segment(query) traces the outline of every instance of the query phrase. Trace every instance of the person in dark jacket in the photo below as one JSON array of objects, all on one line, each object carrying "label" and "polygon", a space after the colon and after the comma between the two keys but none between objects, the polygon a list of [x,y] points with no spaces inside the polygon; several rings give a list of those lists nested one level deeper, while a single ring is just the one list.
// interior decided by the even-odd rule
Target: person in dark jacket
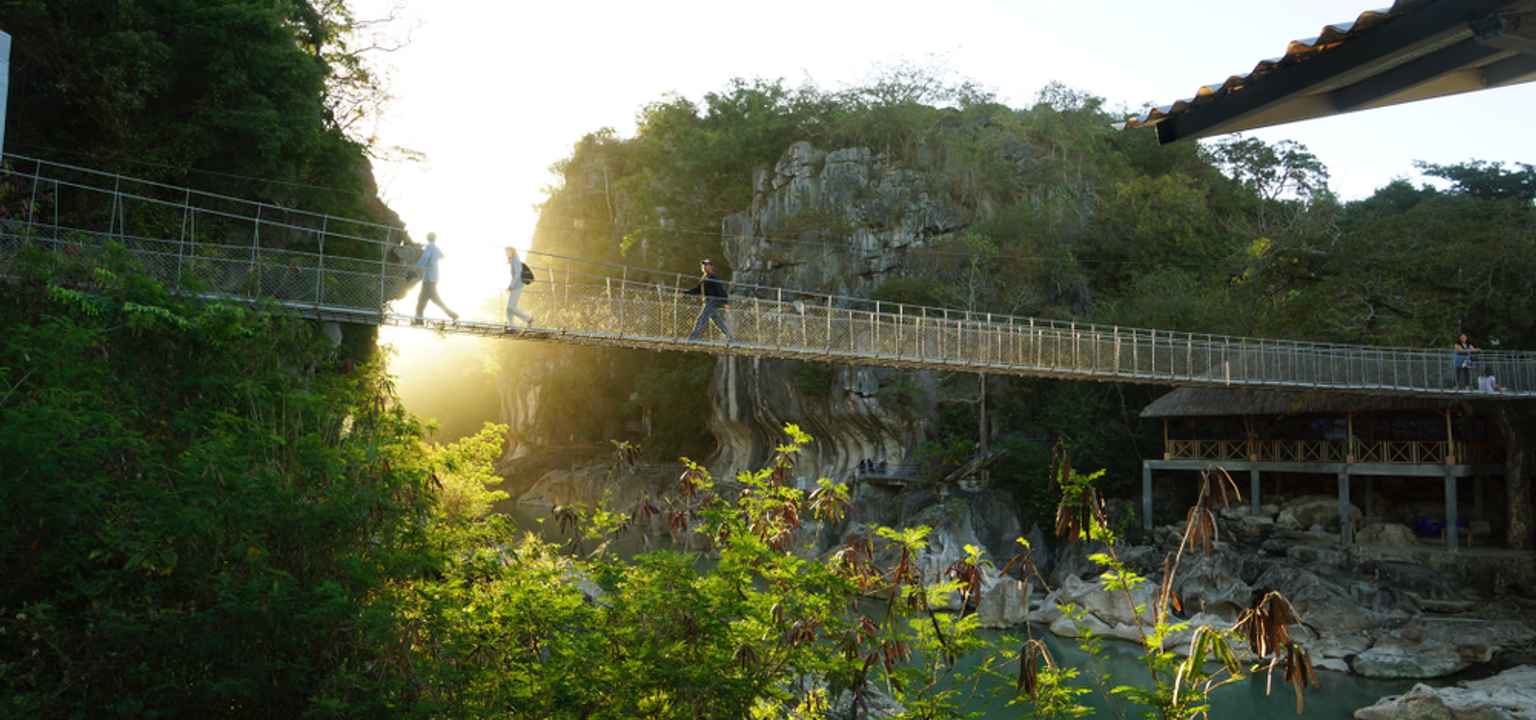
[{"label": "person in dark jacket", "polygon": [[703,259],[700,266],[702,275],[699,285],[683,292],[689,295],[703,295],[704,305],[689,336],[688,340],[697,340],[702,336],[709,323],[713,322],[729,342],[734,340],[726,322],[724,312],[729,306],[729,296],[725,282],[717,277],[713,263],[710,259]]}]

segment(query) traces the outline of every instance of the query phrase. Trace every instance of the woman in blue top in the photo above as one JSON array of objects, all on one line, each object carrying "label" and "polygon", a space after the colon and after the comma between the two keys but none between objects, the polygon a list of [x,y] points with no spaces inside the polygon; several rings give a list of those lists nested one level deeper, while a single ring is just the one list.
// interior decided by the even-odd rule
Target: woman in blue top
[{"label": "woman in blue top", "polygon": [[1453,366],[1455,373],[1457,387],[1464,388],[1472,388],[1471,377],[1472,353],[1478,352],[1478,348],[1470,343],[1468,335],[1463,332],[1453,346]]}]

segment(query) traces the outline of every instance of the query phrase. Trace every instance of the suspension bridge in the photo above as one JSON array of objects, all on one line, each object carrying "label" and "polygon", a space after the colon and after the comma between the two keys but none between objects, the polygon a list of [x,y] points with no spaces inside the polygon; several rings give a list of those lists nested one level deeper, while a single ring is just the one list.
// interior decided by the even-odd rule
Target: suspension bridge
[{"label": "suspension bridge", "polygon": [[[1536,397],[1536,352],[1478,351],[1476,365],[1493,373],[1502,389],[1492,394],[1457,384],[1450,348],[1401,348],[1308,342],[1099,325],[880,301],[732,282],[728,339],[713,328],[697,341],[688,338],[700,309],[699,298],[684,294],[699,278],[534,251],[525,259],[538,278],[523,294],[521,306],[537,318],[533,328],[510,330],[501,317],[466,317],[454,322],[427,319],[421,326],[443,332],[585,345],[696,352],[844,364],[1161,385],[1260,388],[1363,394],[1512,399]],[[415,251],[400,228],[298,210],[7,153],[0,175],[0,274],[10,274],[28,247],[103,263],[115,251],[176,292],[225,302],[266,303],[321,320],[382,325],[416,325],[412,316],[390,310],[391,301],[409,294]]]}]

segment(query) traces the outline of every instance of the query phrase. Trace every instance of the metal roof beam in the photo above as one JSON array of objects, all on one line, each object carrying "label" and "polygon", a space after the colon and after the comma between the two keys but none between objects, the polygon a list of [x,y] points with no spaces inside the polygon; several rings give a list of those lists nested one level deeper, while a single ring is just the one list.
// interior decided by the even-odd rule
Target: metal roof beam
[{"label": "metal roof beam", "polygon": [[1481,44],[1475,39],[1469,39],[1396,67],[1355,84],[1336,91],[1333,95],[1334,104],[1343,112],[1353,110],[1476,63],[1506,51]]},{"label": "metal roof beam", "polygon": [[1465,28],[1469,22],[1486,17],[1509,4],[1509,0],[1432,0],[1420,8],[1395,18],[1320,56],[1251,80],[1247,85],[1216,100],[1173,115],[1156,125],[1159,141],[1164,144],[1183,139],[1204,137],[1222,132],[1222,128],[1285,99],[1305,92],[1352,69],[1378,62],[1458,27]]},{"label": "metal roof beam", "polygon": [[1536,39],[1522,31],[1525,27],[1524,18],[1517,14],[1493,16],[1480,23],[1474,23],[1474,29],[1477,33],[1477,40],[1485,45],[1503,50],[1536,55]]},{"label": "metal roof beam", "polygon": [[1492,88],[1508,85],[1531,79],[1531,75],[1536,75],[1536,56],[1518,55],[1491,64],[1481,69],[1483,80],[1487,87]]}]

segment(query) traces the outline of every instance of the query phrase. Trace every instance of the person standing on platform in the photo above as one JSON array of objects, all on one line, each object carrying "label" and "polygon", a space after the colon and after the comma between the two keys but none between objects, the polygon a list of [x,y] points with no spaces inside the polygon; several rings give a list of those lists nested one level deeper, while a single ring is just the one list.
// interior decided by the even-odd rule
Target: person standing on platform
[{"label": "person standing on platform", "polygon": [[454,323],[458,320],[458,315],[445,305],[437,293],[437,285],[439,278],[439,261],[445,256],[436,243],[437,237],[435,231],[427,234],[427,244],[414,267],[415,271],[420,272],[422,281],[413,324],[420,325],[423,320],[423,314],[428,302],[433,302],[447,314]]},{"label": "person standing on platform", "polygon": [[1472,388],[1471,374],[1473,353],[1477,352],[1478,348],[1470,342],[1467,334],[1461,333],[1453,347],[1453,365],[1455,376],[1456,388]]},{"label": "person standing on platform", "polygon": [[532,327],[534,319],[531,315],[521,310],[518,306],[519,298],[527,284],[533,281],[533,271],[523,263],[515,247],[507,246],[505,251],[510,273],[505,323],[507,332],[513,332],[513,317],[521,318],[525,324],[525,328]]},{"label": "person standing on platform", "polygon": [[729,296],[726,285],[716,274],[712,259],[703,259],[700,265],[702,275],[699,285],[692,289],[683,292],[688,295],[703,295],[704,305],[688,338],[690,341],[699,339],[712,321],[730,343],[734,339],[725,320],[725,311],[729,306]]}]

